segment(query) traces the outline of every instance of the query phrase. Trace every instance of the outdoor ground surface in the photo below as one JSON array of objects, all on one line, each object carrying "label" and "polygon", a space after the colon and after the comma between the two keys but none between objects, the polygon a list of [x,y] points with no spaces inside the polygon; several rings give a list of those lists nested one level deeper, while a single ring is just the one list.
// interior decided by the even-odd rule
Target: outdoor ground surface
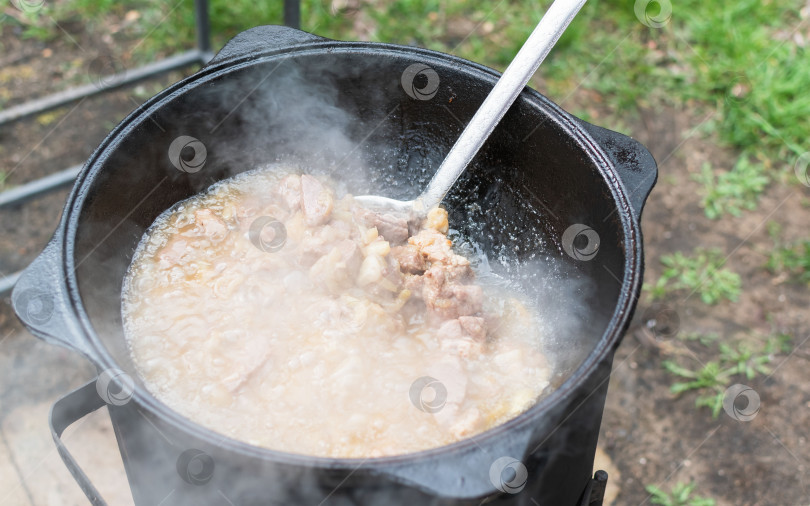
[{"label": "outdoor ground surface", "polygon": [[[646,259],[645,289],[632,326],[616,354],[602,427],[599,464],[608,468],[616,504],[725,505],[810,505],[810,383],[807,372],[810,365],[810,258],[808,152],[810,68],[810,1],[739,1],[730,7],[690,1],[671,4],[642,2],[590,2],[531,84],[569,111],[598,125],[628,133],[646,145],[659,163],[659,181],[648,200],[642,221]],[[74,85],[94,81],[97,68],[129,68],[193,45],[190,3],[75,1],[25,4],[29,13],[0,0],[0,108]],[[46,424],[48,407],[55,399],[95,376],[90,366],[75,355],[35,340],[19,324],[5,300],[0,308],[0,504],[83,504],[82,494],[60,462]],[[325,0],[303,5],[304,29],[340,39],[377,40],[418,45],[451,52],[501,69],[549,2],[373,2]],[[185,74],[179,72],[0,128],[0,189],[9,188],[84,161],[108,131],[137,105]],[[18,207],[0,209],[0,271],[5,275],[23,268],[39,253],[54,229],[67,193],[66,189]],[[69,433],[68,443],[111,504],[127,504],[125,480],[110,428],[101,411]],[[278,4],[214,2],[212,6],[216,47],[245,27],[281,22]],[[735,404],[727,389],[738,384],[750,387],[754,395]]]}]

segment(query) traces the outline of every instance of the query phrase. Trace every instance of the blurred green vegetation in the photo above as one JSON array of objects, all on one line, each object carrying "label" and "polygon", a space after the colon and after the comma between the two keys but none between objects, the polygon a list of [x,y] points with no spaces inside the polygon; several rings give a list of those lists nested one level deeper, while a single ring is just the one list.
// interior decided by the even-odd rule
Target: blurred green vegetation
[{"label": "blurred green vegetation", "polygon": [[[604,106],[613,111],[631,111],[640,106],[689,103],[710,113],[704,129],[716,130],[721,140],[754,160],[772,160],[776,166],[789,166],[794,158],[806,150],[804,145],[810,112],[810,65],[801,32],[792,29],[800,23],[800,3],[789,0],[740,0],[733,2],[707,2],[695,0],[638,2],[612,2],[593,0],[587,3],[540,71],[550,96],[560,101],[579,86],[598,91]],[[475,2],[460,0],[302,0],[302,28],[327,37],[352,40],[357,38],[420,46],[452,53],[503,70],[551,1],[547,0],[486,0]],[[111,15],[123,19],[130,10],[139,14],[123,33],[126,38],[142,41],[133,50],[133,58],[141,63],[194,45],[194,15],[191,0],[176,2],[149,0],[118,2],[111,0],[65,0],[45,3],[42,9],[26,15],[25,35],[45,40],[65,36],[53,23],[79,19],[91,25],[108,23]],[[212,0],[210,17],[216,48],[241,31],[258,24],[281,24],[282,1],[265,2]],[[660,20],[661,27],[648,27],[638,19],[643,19]],[[20,19],[6,15],[5,23],[20,23]]]},{"label": "blurred green vegetation", "polygon": [[724,300],[736,302],[740,296],[742,282],[739,275],[723,267],[726,259],[721,250],[697,248],[691,257],[678,252],[661,256],[659,260],[663,267],[663,271],[659,279],[653,284],[645,284],[644,288],[650,295],[653,300],[664,298],[676,292],[682,291],[687,293],[687,298],[694,294],[698,294],[703,302],[708,305],[712,305]]},{"label": "blurred green vegetation", "polygon": [[[590,0],[562,38],[540,71],[546,88],[542,90],[557,101],[564,101],[575,88],[582,87],[598,92],[600,104],[610,112],[632,113],[639,107],[685,103],[708,114],[702,131],[715,131],[722,142],[740,150],[741,161],[779,168],[789,167],[806,149],[805,140],[810,114],[810,64],[802,32],[793,30],[801,21],[800,3],[789,0],[741,0],[734,2],[707,2],[695,0],[641,2]],[[364,39],[420,46],[452,53],[503,70],[551,1],[547,0],[486,0],[475,2],[460,0],[302,0],[302,29],[327,37],[347,40]],[[138,64],[194,45],[193,1],[138,0],[124,3],[111,0],[65,0],[45,3],[38,11],[4,19],[3,23],[24,24],[24,36],[45,40],[66,36],[55,24],[78,19],[91,26],[109,23],[110,17],[124,19],[133,10],[138,17],[119,33],[123,38],[138,42],[130,57]],[[210,16],[216,49],[240,31],[261,24],[282,23],[282,1],[266,2],[211,0]],[[741,206],[720,206],[718,213],[739,210]],[[643,24],[639,18],[655,21]]]},{"label": "blurred green vegetation", "polygon": [[696,484],[692,483],[683,483],[679,482],[673,486],[669,493],[655,485],[648,485],[645,489],[650,495],[651,504],[663,506],[715,506],[714,499],[691,495],[695,488]]}]

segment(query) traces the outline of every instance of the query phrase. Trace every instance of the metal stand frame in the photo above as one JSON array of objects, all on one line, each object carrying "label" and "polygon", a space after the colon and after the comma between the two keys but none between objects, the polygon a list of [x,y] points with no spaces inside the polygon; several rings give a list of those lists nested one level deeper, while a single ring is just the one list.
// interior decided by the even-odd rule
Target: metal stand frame
[{"label": "metal stand frame", "polygon": [[[144,66],[100,78],[98,84],[91,84],[68,89],[0,111],[0,126],[57,108],[78,100],[111,91],[181,68],[194,64],[205,65],[213,56],[210,39],[209,0],[194,0],[197,47],[193,49]],[[73,184],[83,165],[77,165],[0,193],[0,210],[10,206],[21,205],[27,201]],[[284,0],[284,24],[297,29],[300,25],[300,0]],[[19,277],[20,272],[16,272],[0,280],[0,296],[4,296],[10,292]]]}]

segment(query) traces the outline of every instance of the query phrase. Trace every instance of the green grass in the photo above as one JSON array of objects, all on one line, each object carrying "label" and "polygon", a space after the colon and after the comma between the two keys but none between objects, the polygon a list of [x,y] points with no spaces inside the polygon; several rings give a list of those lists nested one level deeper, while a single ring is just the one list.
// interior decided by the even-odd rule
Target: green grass
[{"label": "green grass", "polygon": [[792,282],[810,284],[810,239],[805,239],[793,242],[785,243],[780,239],[781,227],[775,222],[768,222],[768,231],[773,243],[773,248],[767,252],[768,258],[765,267],[773,273],[777,274],[782,273],[786,274]]},{"label": "green grass", "polygon": [[772,251],[765,266],[773,272],[786,272],[793,281],[804,283],[810,283],[810,240],[802,240],[787,246],[782,246]]},{"label": "green grass", "polygon": [[719,219],[725,212],[734,216],[740,216],[743,210],[752,210],[756,209],[759,197],[769,182],[763,163],[751,162],[747,156],[741,156],[732,170],[716,173],[708,162],[704,163],[700,174],[694,175],[693,179],[703,184],[703,196],[701,204],[704,208],[706,216],[711,219]]},{"label": "green grass", "polygon": [[[754,335],[745,341],[734,344],[719,342],[714,338],[705,340],[698,337],[691,337],[690,341],[700,341],[711,355],[716,355],[717,359],[701,364],[696,368],[691,368],[674,360],[667,360],[662,363],[663,368],[677,379],[670,387],[670,392],[677,396],[692,391],[697,393],[695,404],[696,408],[706,407],[710,409],[713,418],[717,418],[723,406],[723,401],[726,389],[731,385],[732,379],[742,381],[750,381],[761,375],[768,375],[771,371],[768,366],[777,354],[790,352],[792,337],[781,332],[767,337]],[[756,350],[752,343],[761,343]]]},{"label": "green grass", "polygon": [[741,277],[728,269],[722,268],[725,262],[724,256],[720,250],[697,248],[692,256],[687,256],[680,252],[662,256],[659,261],[665,269],[655,284],[645,284],[644,288],[649,292],[653,300],[661,299],[680,291],[688,291],[688,294],[697,293],[705,304],[713,305],[723,300],[737,301],[742,289]]},{"label": "green grass", "polygon": [[691,495],[695,487],[694,483],[687,484],[679,483],[672,487],[671,491],[667,492],[654,485],[648,485],[645,490],[651,495],[650,500],[651,504],[665,506],[715,506],[714,499]]},{"label": "green grass", "polygon": [[[639,106],[652,107],[666,103],[708,113],[704,129],[715,131],[721,141],[740,151],[741,160],[729,174],[740,171],[747,158],[767,160],[776,168],[788,167],[806,149],[807,119],[810,115],[810,70],[807,47],[798,46],[789,36],[800,22],[799,3],[789,0],[743,0],[731,2],[673,1],[671,19],[658,29],[642,25],[634,11],[634,3],[592,0],[586,4],[541,69],[548,95],[562,102],[579,86],[600,92],[599,104],[620,116],[632,115]],[[360,0],[350,9],[334,9],[332,0],[302,0],[302,28],[327,37],[352,40],[358,37],[356,26],[363,26],[369,40],[415,45],[452,53],[501,69],[505,67],[548,6],[551,0],[485,0],[473,3],[462,0],[398,0],[387,2]],[[132,9],[141,16],[116,34],[116,40],[142,41],[135,49],[131,59],[138,64],[194,45],[194,19],[191,1],[177,3],[152,0],[117,2],[110,0],[67,0],[47,3],[39,12],[26,15],[25,35],[45,40],[66,36],[49,20],[76,20],[103,29],[110,16],[120,20]],[[281,24],[283,3],[212,0],[210,16],[216,49],[238,32],[260,24]],[[756,199],[745,201],[743,206],[727,206],[728,211],[756,206]],[[20,20],[7,16],[3,23],[20,24]]]}]

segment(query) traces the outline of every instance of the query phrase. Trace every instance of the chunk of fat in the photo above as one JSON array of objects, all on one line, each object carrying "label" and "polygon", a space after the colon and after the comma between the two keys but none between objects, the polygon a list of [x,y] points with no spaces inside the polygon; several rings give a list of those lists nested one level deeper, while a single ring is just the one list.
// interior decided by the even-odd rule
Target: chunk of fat
[{"label": "chunk of fat", "polygon": [[448,219],[448,214],[446,210],[437,206],[429,211],[426,220],[426,226],[444,234],[448,232],[449,228]]},{"label": "chunk of fat", "polygon": [[315,226],[324,224],[329,221],[334,205],[334,198],[330,190],[324,187],[322,183],[312,176],[302,174],[301,179],[302,207],[307,224],[311,226]]},{"label": "chunk of fat", "polygon": [[367,245],[364,249],[365,255],[378,255],[383,257],[389,254],[391,250],[390,243],[387,241],[380,238],[376,240]]},{"label": "chunk of fat", "polygon": [[382,279],[384,270],[386,266],[384,259],[378,255],[373,254],[366,256],[361,265],[357,278],[357,284],[361,286],[365,286],[378,281]]},{"label": "chunk of fat", "polygon": [[523,365],[523,357],[524,355],[522,350],[516,348],[511,350],[501,352],[494,356],[494,361],[498,367],[505,369]]}]

